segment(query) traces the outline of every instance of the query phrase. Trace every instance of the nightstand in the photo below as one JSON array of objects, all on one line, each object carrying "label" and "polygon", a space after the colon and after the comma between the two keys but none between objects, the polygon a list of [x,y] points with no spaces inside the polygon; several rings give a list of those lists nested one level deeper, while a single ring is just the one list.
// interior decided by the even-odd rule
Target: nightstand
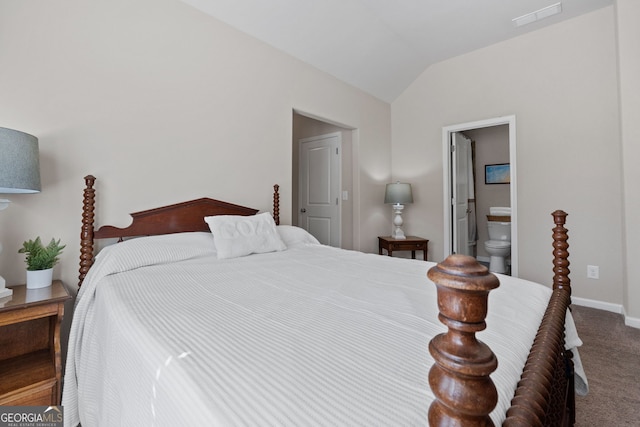
[{"label": "nightstand", "polygon": [[25,285],[12,286],[13,296],[0,298],[0,405],[21,406],[40,406],[59,405],[61,394],[61,360],[60,327],[64,312],[64,304],[70,297],[62,282],[57,280],[50,287],[38,289],[26,289]]},{"label": "nightstand", "polygon": [[420,237],[412,236],[407,236],[407,238],[401,240],[393,238],[389,236],[378,236],[379,244],[379,254],[383,255],[383,248],[387,251],[388,256],[392,256],[393,251],[411,251],[412,255],[412,259],[415,259],[415,253],[417,249],[423,251],[423,255],[424,261],[427,261],[428,244],[429,240]]}]

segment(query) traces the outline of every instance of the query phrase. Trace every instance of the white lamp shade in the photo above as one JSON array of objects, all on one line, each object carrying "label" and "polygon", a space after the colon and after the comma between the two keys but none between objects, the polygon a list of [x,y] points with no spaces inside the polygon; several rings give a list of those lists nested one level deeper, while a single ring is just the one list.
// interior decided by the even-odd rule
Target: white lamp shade
[{"label": "white lamp shade", "polygon": [[385,197],[384,204],[403,204],[413,203],[411,184],[405,183],[395,182],[397,183],[391,183],[386,185]]},{"label": "white lamp shade", "polygon": [[0,193],[36,193],[41,191],[39,160],[38,139],[31,135],[15,130],[4,128],[0,128]]}]

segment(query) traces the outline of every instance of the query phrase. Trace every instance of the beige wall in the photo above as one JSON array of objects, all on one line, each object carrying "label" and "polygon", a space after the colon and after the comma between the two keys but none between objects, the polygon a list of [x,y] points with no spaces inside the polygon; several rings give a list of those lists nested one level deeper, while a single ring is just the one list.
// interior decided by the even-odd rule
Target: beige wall
[{"label": "beige wall", "polygon": [[22,130],[40,138],[43,191],[37,195],[12,195],[12,205],[0,215],[0,239],[5,249],[0,258],[0,271],[10,284],[24,282],[23,257],[16,252],[24,240],[40,234],[43,238],[60,237],[68,246],[54,275],[74,287],[77,282],[83,177],[90,173],[97,177],[97,222],[126,226],[131,221],[127,213],[169,203],[207,196],[270,211],[272,184],[281,185],[283,224],[291,221],[292,109],[297,109],[356,128],[354,142],[359,168],[354,174],[354,215],[358,215],[354,247],[375,252],[375,234],[386,226],[389,215],[378,199],[390,175],[390,106],[252,38],[176,0],[115,0],[105,1],[55,0],[8,0],[0,3],[0,126]]},{"label": "beige wall", "polygon": [[[569,214],[571,266],[574,296],[622,305],[624,291],[622,270],[623,248],[621,216],[622,202],[620,164],[621,157],[615,21],[614,8],[608,7],[429,67],[392,105],[392,170],[394,175],[415,183],[416,201],[406,213],[407,231],[430,239],[431,253],[436,261],[443,257],[443,214],[442,127],[514,114],[516,118],[518,209],[519,276],[543,283],[551,282],[551,211],[564,208]],[[600,280],[586,279],[587,264],[600,265]]]}]

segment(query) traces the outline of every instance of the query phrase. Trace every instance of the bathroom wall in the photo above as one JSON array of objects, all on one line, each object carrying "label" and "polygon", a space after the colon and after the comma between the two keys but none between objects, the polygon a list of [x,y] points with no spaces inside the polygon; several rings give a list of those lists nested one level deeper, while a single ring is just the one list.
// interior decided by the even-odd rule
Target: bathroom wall
[{"label": "bathroom wall", "polygon": [[475,169],[476,205],[478,234],[478,238],[476,255],[479,259],[488,261],[489,256],[484,247],[484,242],[488,240],[487,221],[486,217],[491,206],[511,206],[510,197],[510,184],[485,184],[485,165],[492,164],[509,163],[509,125],[502,125],[472,130],[463,132],[475,143],[475,159],[474,163]]}]

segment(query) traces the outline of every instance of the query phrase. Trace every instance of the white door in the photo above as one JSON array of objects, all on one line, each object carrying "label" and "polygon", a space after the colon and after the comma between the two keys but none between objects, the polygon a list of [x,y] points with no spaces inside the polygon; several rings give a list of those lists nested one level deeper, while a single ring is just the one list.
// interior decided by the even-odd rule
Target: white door
[{"label": "white door", "polygon": [[333,133],[316,137],[307,138],[299,140],[299,226],[305,229],[323,244],[340,248],[340,207],[339,203],[340,183],[340,163],[341,133]]},{"label": "white door", "polygon": [[451,150],[452,156],[452,172],[454,180],[452,204],[453,210],[453,238],[452,245],[453,253],[468,255],[472,255],[470,249],[469,243],[470,239],[469,234],[469,195],[470,191],[469,186],[469,172],[472,165],[469,164],[471,145],[471,141],[458,131],[452,134]]}]

